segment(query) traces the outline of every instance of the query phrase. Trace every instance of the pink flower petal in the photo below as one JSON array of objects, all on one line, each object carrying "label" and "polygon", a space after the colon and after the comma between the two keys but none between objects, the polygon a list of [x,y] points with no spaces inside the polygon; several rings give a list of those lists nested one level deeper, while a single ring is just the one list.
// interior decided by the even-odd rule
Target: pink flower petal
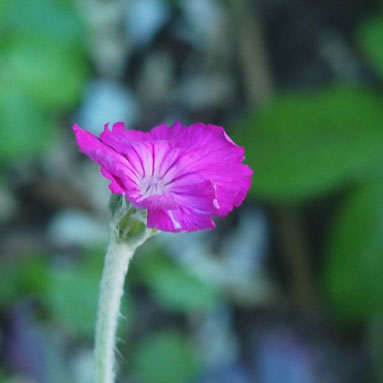
[{"label": "pink flower petal", "polygon": [[195,210],[184,207],[173,210],[148,210],[148,217],[147,226],[150,228],[156,228],[160,230],[172,232],[179,232],[183,231],[190,232],[200,230],[206,230],[215,228],[215,224],[210,215],[195,211]]},{"label": "pink flower petal", "polygon": [[125,193],[124,188],[124,186],[119,178],[116,177],[107,172],[104,168],[101,168],[101,172],[104,177],[112,181],[109,187],[112,192],[116,194],[123,194]]},{"label": "pink flower petal", "polygon": [[107,124],[99,139],[75,125],[74,129],[80,150],[101,165],[103,175],[112,181],[110,187],[113,193],[124,194],[129,201],[140,208],[148,209],[148,226],[167,231],[190,231],[214,228],[213,216],[223,216],[242,203],[251,184],[252,169],[242,163],[244,156],[244,149],[233,142],[221,127],[199,123],[183,128],[181,123],[177,122],[170,127],[164,124],[157,126],[148,133],[132,130],[126,130],[123,123],[115,123],[110,131]]},{"label": "pink flower petal", "polygon": [[126,158],[100,141],[100,140],[92,134],[82,129],[77,125],[75,124],[73,128],[76,137],[77,143],[81,151],[86,154],[94,161],[101,165],[102,173],[105,177],[112,180],[110,187],[112,191],[121,194],[125,193],[129,190],[134,191],[139,191],[138,184],[138,178],[129,162]]},{"label": "pink flower petal", "polygon": [[247,166],[242,163],[244,156],[244,148],[236,145],[227,135],[222,128],[217,126],[198,123],[186,128],[176,138],[179,143],[184,149],[179,159],[177,170],[175,173],[174,182],[179,183],[183,181],[183,177],[190,175],[192,173],[209,180],[215,185],[218,207],[218,215],[223,216],[232,210],[234,206],[239,206],[243,201],[251,185],[251,180],[252,170]]}]

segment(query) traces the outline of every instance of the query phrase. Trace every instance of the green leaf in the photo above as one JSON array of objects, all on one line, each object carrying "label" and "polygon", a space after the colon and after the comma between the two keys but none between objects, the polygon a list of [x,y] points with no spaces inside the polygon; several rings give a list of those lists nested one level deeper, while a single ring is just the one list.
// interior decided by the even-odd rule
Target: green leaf
[{"label": "green leaf", "polygon": [[325,271],[325,287],[327,295],[337,315],[344,320],[361,320],[370,318],[379,313],[383,312],[383,189],[383,183],[376,183],[359,191],[351,197],[344,209],[334,223],[333,232],[327,251],[327,263]]},{"label": "green leaf", "polygon": [[383,106],[382,99],[371,91],[348,87],[334,87],[315,93],[292,93],[279,97],[269,106],[256,111],[242,121],[236,129],[236,140],[241,144],[246,146],[246,162],[255,170],[251,192],[258,197],[274,201],[293,202],[324,194],[351,180],[362,178],[378,163],[383,172]]},{"label": "green leaf", "polygon": [[189,383],[195,380],[196,375],[198,371],[198,364],[197,359],[189,339],[180,333],[173,331],[163,331],[152,335],[140,343],[137,347],[134,354],[134,372],[140,382],[151,383]]},{"label": "green leaf", "polygon": [[144,262],[138,266],[144,282],[150,289],[152,294],[159,303],[171,310],[183,312],[200,311],[206,310],[217,304],[220,299],[219,294],[213,286],[209,285],[191,273],[157,254],[153,257],[145,257]]},{"label": "green leaf", "polygon": [[360,26],[357,31],[357,41],[369,62],[374,69],[383,77],[383,17],[380,16],[366,21],[362,24]]},{"label": "green leaf", "polygon": [[80,50],[70,47],[64,47],[43,38],[36,38],[30,35],[23,35],[21,36],[13,37],[11,41],[2,48],[0,56],[3,74],[0,78],[0,85],[5,89],[16,89],[35,101],[42,107],[49,109],[52,107],[66,107],[71,106],[78,100],[82,88],[86,79],[86,68],[84,58]]},{"label": "green leaf", "polygon": [[0,87],[0,160],[12,160],[16,158],[40,153],[45,150],[51,140],[54,126],[48,118],[35,103],[11,88],[6,91]]}]

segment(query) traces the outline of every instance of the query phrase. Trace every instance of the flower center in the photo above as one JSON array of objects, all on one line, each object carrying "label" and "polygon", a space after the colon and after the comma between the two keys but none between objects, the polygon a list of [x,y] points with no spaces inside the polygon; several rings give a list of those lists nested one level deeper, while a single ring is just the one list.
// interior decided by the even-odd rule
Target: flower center
[{"label": "flower center", "polygon": [[140,182],[140,187],[142,195],[145,197],[156,195],[161,195],[166,191],[166,187],[164,181],[154,176],[145,176]]}]

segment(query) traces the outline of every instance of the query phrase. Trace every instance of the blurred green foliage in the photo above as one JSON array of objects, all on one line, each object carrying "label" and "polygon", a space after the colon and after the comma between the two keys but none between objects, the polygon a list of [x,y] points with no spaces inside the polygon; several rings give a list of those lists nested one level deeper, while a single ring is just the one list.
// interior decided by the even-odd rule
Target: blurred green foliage
[{"label": "blurred green foliage", "polygon": [[326,290],[330,301],[339,317],[344,320],[363,320],[374,317],[383,312],[383,188],[383,182],[378,182],[363,187],[351,196],[335,221],[333,225],[331,238],[328,244],[328,254],[325,275]]},{"label": "blurred green foliage", "polygon": [[7,376],[3,370],[0,370],[0,383],[6,382],[7,380]]},{"label": "blurred green foliage", "polygon": [[0,4],[2,27],[5,33],[11,33],[8,37],[18,34],[33,34],[41,38],[48,39],[60,45],[80,45],[85,31],[85,30],[76,7],[75,2],[66,0],[33,0],[35,1],[23,0],[14,1],[8,0],[1,0]]},{"label": "blurred green foliage", "polygon": [[137,261],[137,272],[141,283],[148,287],[151,293],[156,300],[167,309],[172,311],[189,313],[203,311],[214,307],[220,302],[220,295],[214,286],[208,284],[164,255],[163,251],[159,251],[155,253],[146,255]]},{"label": "blurred green foliage", "polygon": [[[99,285],[101,277],[103,262],[103,251],[95,250],[88,253],[76,264],[71,263],[63,267],[54,267],[50,268],[51,282],[48,289],[46,289],[43,298],[46,308],[54,322],[68,333],[77,338],[91,339],[94,333],[98,299]],[[133,300],[130,296],[127,291],[123,300],[121,310],[123,314],[127,319],[123,321],[120,329],[126,337],[129,330],[134,320]]]},{"label": "blurred green foliage", "polygon": [[50,276],[48,270],[48,263],[45,258],[37,254],[27,254],[15,261],[14,259],[2,259],[0,265],[1,272],[0,291],[0,308],[5,306],[23,297],[30,297],[35,298],[39,297],[49,288],[50,282]]},{"label": "blurred green foliage", "polygon": [[41,152],[51,141],[57,127],[54,117],[78,101],[87,76],[88,67],[83,46],[84,30],[77,11],[73,2],[60,0],[17,0],[1,0],[0,7],[0,95],[0,158],[4,164],[20,156],[24,157]]},{"label": "blurred green foliage", "polygon": [[[246,162],[255,169],[253,185],[251,192],[254,196],[276,203],[302,204],[309,199],[330,193],[344,185],[357,187],[358,192],[353,192],[346,206],[338,212],[338,218],[333,222],[331,238],[327,240],[326,265],[324,276],[324,288],[327,297],[339,319],[347,321],[369,319],[383,311],[383,158],[383,101],[381,95],[369,89],[343,86],[335,86],[313,93],[295,92],[277,96],[271,104],[255,111],[243,119],[237,128],[237,139],[242,144],[246,144]],[[382,50],[377,48],[383,46],[374,30],[382,27],[375,24],[368,24],[365,36],[366,49],[381,55]]]},{"label": "blurred green foliage", "polygon": [[77,100],[83,83],[85,71],[84,64],[78,50],[80,47],[64,44],[58,44],[52,40],[31,34],[24,34],[20,36],[14,36],[7,46],[2,46],[3,64],[8,72],[7,78],[3,80],[5,84],[15,88],[23,94],[27,95],[37,103],[42,108],[48,110],[52,108],[60,108],[70,106]]},{"label": "blurred green foliage", "polygon": [[51,140],[53,134],[54,122],[52,117],[45,114],[34,100],[30,99],[25,95],[17,90],[1,87],[1,79],[0,81],[0,119],[1,123],[0,134],[0,158],[2,163],[14,160],[21,155],[23,156],[37,154],[43,150]]},{"label": "blurred green foliage", "polygon": [[133,358],[133,369],[134,373],[140,381],[147,383],[188,383],[194,381],[198,368],[198,360],[189,339],[183,334],[174,330],[168,330],[152,334],[142,341],[135,350]]},{"label": "blurred green foliage", "polygon": [[382,164],[379,170],[383,175],[383,110],[382,99],[370,90],[339,86],[312,93],[290,93],[278,97],[268,106],[252,113],[243,120],[235,133],[239,143],[246,146],[246,161],[255,171],[251,193],[266,200],[288,202],[297,202],[329,192],[346,182],[364,177],[378,164]]},{"label": "blurred green foliage", "polygon": [[372,18],[365,21],[361,24],[357,32],[357,40],[362,50],[370,64],[373,69],[375,69],[378,74],[383,77],[383,16]]},{"label": "blurred green foliage", "polygon": [[91,337],[94,332],[94,325],[97,308],[98,287],[101,275],[99,270],[89,269],[88,267],[75,265],[77,266],[65,268],[52,269],[52,283],[49,289],[47,289],[45,297],[46,306],[52,314],[52,319],[68,332],[77,337]]}]

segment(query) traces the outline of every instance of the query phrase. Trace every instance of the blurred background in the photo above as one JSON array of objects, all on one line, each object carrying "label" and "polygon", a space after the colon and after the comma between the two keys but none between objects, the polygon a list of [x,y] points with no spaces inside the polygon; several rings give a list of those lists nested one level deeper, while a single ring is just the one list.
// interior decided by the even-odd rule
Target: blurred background
[{"label": "blurred background", "polygon": [[243,206],[217,222],[215,231],[189,234],[162,234],[151,240],[135,256],[127,279],[119,332],[119,382],[136,383],[383,383],[383,1],[377,0],[81,0],[0,0],[0,383],[92,383],[92,350],[98,288],[108,236],[108,182],[100,175],[98,166],[78,152],[71,128],[74,122],[98,135],[106,122],[125,121],[128,128],[147,130],[160,123],[204,121],[224,126],[233,139],[246,147],[246,163],[254,169],[253,185]]}]

